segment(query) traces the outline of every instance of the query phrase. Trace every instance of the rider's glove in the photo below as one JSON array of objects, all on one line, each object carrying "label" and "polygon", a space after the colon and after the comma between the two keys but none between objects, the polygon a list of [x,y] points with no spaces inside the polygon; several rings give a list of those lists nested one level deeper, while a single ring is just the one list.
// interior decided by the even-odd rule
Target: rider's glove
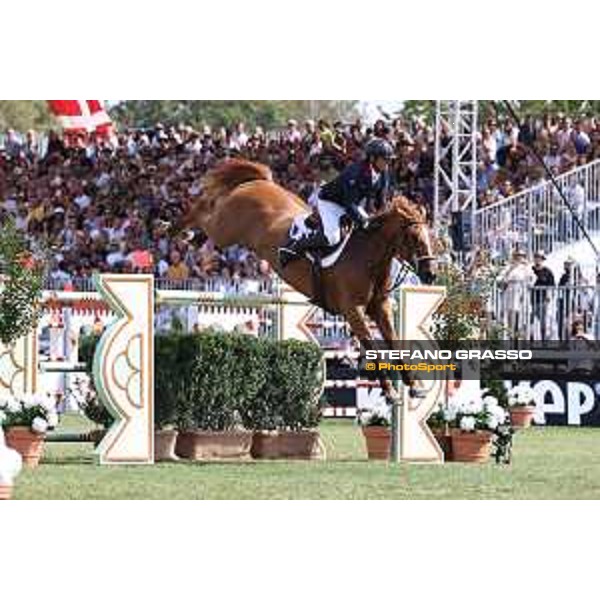
[{"label": "rider's glove", "polygon": [[348,213],[352,220],[358,227],[362,229],[366,229],[369,223],[369,219],[368,215],[365,210],[361,207],[356,205],[351,205],[348,210]]}]

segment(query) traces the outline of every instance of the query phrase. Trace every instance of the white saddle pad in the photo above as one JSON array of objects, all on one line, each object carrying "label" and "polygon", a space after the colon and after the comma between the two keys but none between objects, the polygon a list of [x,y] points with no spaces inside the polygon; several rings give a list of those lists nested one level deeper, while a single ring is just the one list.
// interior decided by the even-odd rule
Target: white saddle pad
[{"label": "white saddle pad", "polygon": [[[330,268],[335,264],[343,252],[354,230],[353,226],[342,238],[342,239],[336,246],[329,249],[327,254],[321,259],[321,268]],[[290,227],[289,236],[293,239],[299,239],[304,236],[309,234],[312,230],[306,223],[306,219],[310,216],[310,213],[302,213],[295,217]],[[314,260],[309,251],[306,256],[312,261]]]}]

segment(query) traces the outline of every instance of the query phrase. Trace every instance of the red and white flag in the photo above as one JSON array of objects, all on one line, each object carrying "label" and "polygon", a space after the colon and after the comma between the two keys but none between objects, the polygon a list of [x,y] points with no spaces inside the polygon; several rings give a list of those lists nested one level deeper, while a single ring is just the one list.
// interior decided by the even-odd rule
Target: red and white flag
[{"label": "red and white flag", "polygon": [[66,133],[85,132],[89,133],[94,132],[99,135],[110,136],[112,129],[112,122],[103,105],[102,101],[98,100],[47,100],[51,111],[58,119]]}]

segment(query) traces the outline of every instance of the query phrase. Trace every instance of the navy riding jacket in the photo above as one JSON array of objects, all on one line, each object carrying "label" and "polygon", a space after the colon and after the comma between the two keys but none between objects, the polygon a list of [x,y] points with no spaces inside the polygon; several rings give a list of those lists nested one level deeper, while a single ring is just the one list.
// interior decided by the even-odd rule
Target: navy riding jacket
[{"label": "navy riding jacket", "polygon": [[388,171],[382,173],[374,184],[373,182],[372,171],[368,162],[364,161],[350,164],[332,181],[322,186],[319,197],[324,200],[336,203],[346,208],[356,206],[366,199],[366,207],[370,212],[384,207],[390,195],[391,189],[390,177]]}]

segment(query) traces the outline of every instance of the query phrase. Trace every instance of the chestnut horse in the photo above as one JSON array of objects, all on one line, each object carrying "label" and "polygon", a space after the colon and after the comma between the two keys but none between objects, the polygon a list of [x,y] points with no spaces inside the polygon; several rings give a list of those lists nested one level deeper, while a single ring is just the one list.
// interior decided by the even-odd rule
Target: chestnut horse
[{"label": "chestnut horse", "polygon": [[[433,257],[426,223],[418,210],[403,197],[395,197],[387,210],[373,218],[367,231],[355,231],[335,265],[321,271],[320,290],[315,290],[312,266],[308,259],[296,259],[282,269],[278,259],[278,249],[285,243],[292,222],[297,215],[307,213],[310,209],[302,200],[274,182],[269,168],[264,165],[239,159],[232,159],[222,163],[207,173],[203,180],[203,193],[190,208],[184,219],[184,225],[191,228],[200,228],[220,247],[240,245],[250,248],[261,258],[266,260],[281,277],[295,289],[310,298],[321,300],[320,304],[330,312],[343,315],[355,336],[368,348],[373,337],[367,323],[367,317],[372,318],[386,341],[396,340],[390,296],[392,258],[398,257],[410,262],[416,259],[420,278],[430,283],[433,279]],[[386,397],[391,401],[396,395],[390,381],[382,373],[380,381]],[[411,378],[406,376],[404,383],[409,385],[413,394],[419,394]]]}]

